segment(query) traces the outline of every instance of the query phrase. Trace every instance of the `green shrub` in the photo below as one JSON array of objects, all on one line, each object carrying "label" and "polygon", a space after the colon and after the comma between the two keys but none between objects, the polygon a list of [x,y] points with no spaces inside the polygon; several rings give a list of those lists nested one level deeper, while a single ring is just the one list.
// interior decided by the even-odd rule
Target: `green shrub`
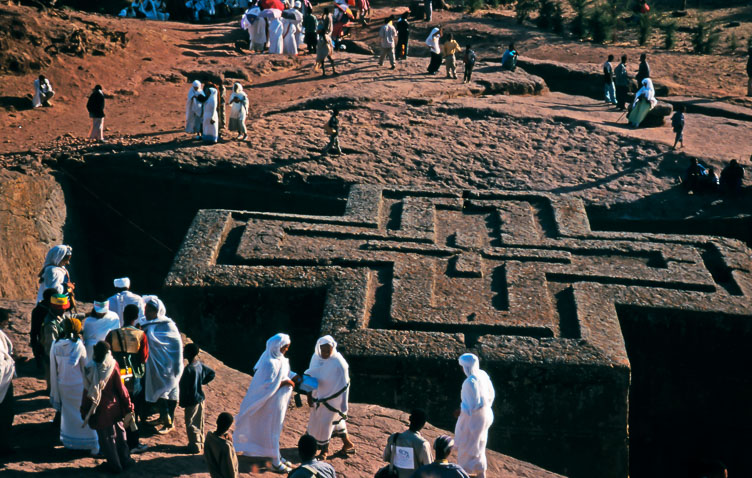
[{"label": "green shrub", "polygon": [[675,21],[664,23],[663,27],[664,35],[664,41],[665,49],[670,50],[675,46],[676,42],[676,38],[677,24]]},{"label": "green shrub", "polygon": [[609,9],[606,5],[601,5],[593,9],[588,19],[588,26],[594,42],[599,43],[603,43],[611,38],[614,27],[614,18]]},{"label": "green shrub", "polygon": [[476,11],[484,7],[484,4],[485,6],[484,0],[466,0],[466,6],[467,10],[471,13]]},{"label": "green shrub", "polygon": [[706,22],[705,18],[701,16],[698,18],[698,22],[692,37],[692,41],[694,52],[700,54],[710,54],[718,43],[720,36],[720,32],[712,28],[712,26]]},{"label": "green shrub", "polygon": [[554,11],[551,19],[552,29],[555,33],[560,34],[564,33],[564,21],[562,7],[557,1],[554,5]]},{"label": "green shrub", "polygon": [[538,7],[538,0],[517,0],[515,8],[515,15],[517,23],[520,24],[529,19],[531,13],[535,11]]},{"label": "green shrub", "polygon": [[573,35],[578,38],[583,38],[587,35],[586,22],[586,12],[587,8],[590,3],[590,0],[568,0],[570,5],[574,11],[575,15],[570,26]]},{"label": "green shrub", "polygon": [[727,40],[729,52],[733,54],[738,49],[739,45],[738,39],[734,31],[727,38]]},{"label": "green shrub", "polygon": [[640,17],[638,28],[638,43],[641,45],[645,45],[648,41],[651,35],[652,31],[652,17],[648,14],[639,15]]},{"label": "green shrub", "polygon": [[536,20],[537,26],[542,29],[549,29],[552,25],[552,18],[554,13],[555,3],[553,0],[539,0],[539,8],[538,12],[539,14]]}]

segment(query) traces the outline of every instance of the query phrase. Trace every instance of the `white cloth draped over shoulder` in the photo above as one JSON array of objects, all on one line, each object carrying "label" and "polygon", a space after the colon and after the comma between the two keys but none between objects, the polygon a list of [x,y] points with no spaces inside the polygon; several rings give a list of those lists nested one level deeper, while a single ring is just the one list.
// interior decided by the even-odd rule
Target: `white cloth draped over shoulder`
[{"label": "white cloth draped over shoulder", "polygon": [[6,395],[12,380],[15,375],[15,364],[12,357],[13,349],[12,343],[10,340],[2,330],[0,330],[0,404],[4,401]]},{"label": "white cloth draped over shoulder", "polygon": [[[234,87],[236,91],[234,91],[230,98],[230,103],[231,107],[230,114],[230,119],[236,119],[241,123],[245,123],[247,117],[248,107],[248,96],[243,90],[241,83],[235,83]],[[236,98],[238,101],[234,102],[232,101]]]},{"label": "white cloth draped over shoulder", "polygon": [[59,265],[66,256],[72,254],[72,247],[65,245],[57,245],[48,250],[42,270],[39,275],[40,279],[40,285],[37,297],[37,303],[43,301],[43,294],[45,290],[50,288],[57,289],[57,293],[63,294],[67,292],[64,285],[68,282],[69,278],[67,269]]},{"label": "white cloth draped over shoulder", "polygon": [[209,88],[209,97],[203,105],[203,120],[202,127],[203,125],[202,139],[205,141],[211,141],[216,142],[218,138],[218,115],[217,111],[218,101],[218,94],[216,88]]},{"label": "white cloth draped over shoulder", "polygon": [[199,80],[195,80],[188,92],[186,106],[186,116],[185,131],[188,133],[199,133],[201,124],[202,114],[202,106],[196,98],[196,96],[203,93],[202,86]]},{"label": "white cloth draped over shoulder", "polygon": [[283,41],[284,25],[281,18],[274,18],[269,23],[268,33],[269,37],[269,47],[268,52],[271,54],[283,54]]},{"label": "white cloth draped over shoulder", "polygon": [[60,426],[60,438],[65,448],[90,450],[94,453],[99,449],[97,433],[84,423],[80,413],[84,387],[85,366],[87,359],[86,351],[82,340],[60,339],[53,344],[50,351],[50,399],[53,407],[60,412],[61,419]]},{"label": "white cloth draped over shoulder", "polygon": [[182,352],[183,346],[179,330],[174,322],[166,316],[166,310],[161,300],[154,296],[144,296],[144,301],[147,305],[152,299],[159,303],[158,317],[153,320],[148,320],[143,323],[142,328],[147,336],[149,348],[149,358],[146,363],[145,378],[145,398],[147,402],[153,403],[162,398],[173,400],[179,399],[179,382],[183,369],[183,356]]},{"label": "white cloth draped over shoulder", "polygon": [[253,30],[253,38],[252,49],[255,51],[262,51],[264,46],[267,41],[267,34],[266,30],[267,26],[267,22],[265,18],[259,17],[253,24],[252,28]]},{"label": "white cloth draped over shoulder", "polygon": [[298,29],[297,20],[282,18],[283,26],[283,53],[290,55],[297,55],[298,53],[297,37]]},{"label": "white cloth draped over shoulder", "polygon": [[119,328],[122,325],[120,319],[114,311],[109,311],[101,318],[89,316],[83,321],[83,337],[84,345],[86,349],[86,353],[88,357],[93,357],[93,348],[96,343],[105,339],[109,331]]},{"label": "white cloth draped over shoulder", "polygon": [[295,376],[290,371],[288,360],[280,350],[291,342],[287,334],[277,334],[266,341],[266,349],[254,367],[254,374],[247,392],[241,404],[239,412],[235,418],[235,430],[232,438],[236,452],[251,456],[272,458],[275,465],[280,463],[279,441],[287,408],[292,392],[292,386],[280,386],[282,382]]},{"label": "white cloth draped over shoulder", "polygon": [[460,414],[455,429],[455,446],[458,458],[458,464],[464,468],[467,473],[472,475],[482,473],[487,469],[487,463],[485,451],[488,435],[488,430],[492,423],[494,416],[491,408],[495,397],[495,392],[488,374],[484,371],[480,370],[478,358],[474,354],[466,353],[458,359],[467,377],[462,386]]},{"label": "white cloth draped over shoulder", "polygon": [[128,290],[124,290],[108,298],[109,310],[116,313],[120,321],[120,327],[124,326],[123,319],[123,312],[126,306],[133,304],[139,307],[139,317],[143,318],[144,310],[144,303],[142,297]]},{"label": "white cloth draped over shoulder", "polygon": [[637,106],[638,101],[642,98],[649,102],[651,109],[656,106],[658,102],[655,97],[655,90],[651,78],[646,78],[642,80],[642,86],[635,95],[633,104],[633,108]]},{"label": "white cloth draped over shoulder", "polygon": [[42,106],[44,97],[43,99],[42,93],[46,93],[53,92],[51,85],[46,77],[42,83],[38,78],[34,82],[34,89],[35,91],[33,99],[33,107],[36,108]]},{"label": "white cloth draped over shoulder", "polygon": [[[316,344],[315,352],[311,359],[309,368],[303,373],[317,379],[318,383],[318,388],[312,392],[313,399],[320,400],[342,393],[326,402],[333,408],[346,415],[348,411],[349,383],[349,366],[345,359],[336,349],[336,342],[330,335],[319,338]],[[307,429],[309,434],[315,438],[320,445],[328,443],[335,429],[339,432],[346,432],[346,423],[338,413],[331,410],[322,403],[316,403],[311,413]],[[321,355],[321,346],[326,344],[332,347],[331,357],[324,359]]]}]

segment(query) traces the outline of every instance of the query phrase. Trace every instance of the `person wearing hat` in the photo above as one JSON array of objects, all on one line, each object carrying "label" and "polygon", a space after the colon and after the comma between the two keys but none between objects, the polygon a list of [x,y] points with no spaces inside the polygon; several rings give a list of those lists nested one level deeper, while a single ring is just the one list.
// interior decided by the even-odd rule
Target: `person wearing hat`
[{"label": "person wearing hat", "polygon": [[435,461],[430,464],[421,466],[412,476],[412,478],[469,478],[469,476],[462,467],[457,464],[451,463],[448,460],[454,446],[454,441],[451,436],[445,435],[438,436],[434,443],[434,449],[436,456]]},{"label": "person wearing hat", "polygon": [[68,318],[82,319],[86,315],[77,313],[75,314],[70,312],[71,304],[70,296],[64,294],[54,293],[50,298],[50,305],[49,312],[43,321],[40,341],[43,353],[44,353],[43,362],[48,390],[50,390],[51,379],[50,378],[50,350],[55,341],[63,335],[64,320]]},{"label": "person wearing hat", "polygon": [[494,419],[493,413],[491,408],[495,397],[495,392],[488,374],[479,368],[479,358],[470,352],[459,356],[459,362],[467,378],[463,383],[461,391],[461,406],[457,412],[458,418],[455,430],[455,438],[459,465],[463,467],[467,473],[478,478],[485,478],[487,463],[485,452],[489,429]]},{"label": "person wearing hat", "polygon": [[147,403],[156,404],[159,410],[162,427],[158,432],[162,434],[168,433],[174,429],[174,416],[179,396],[179,382],[183,369],[183,346],[180,333],[174,321],[166,316],[165,306],[157,296],[145,296],[145,321],[142,328],[146,334],[149,345],[149,358],[146,363],[146,367],[144,379],[145,399]]},{"label": "person wearing hat", "polygon": [[410,478],[415,471],[420,467],[432,462],[431,449],[430,444],[420,433],[427,420],[426,414],[423,410],[417,409],[413,410],[409,418],[409,429],[404,432],[392,434],[389,438],[383,454],[384,461],[389,462],[397,471],[399,478]]},{"label": "person wearing hat", "polygon": [[109,310],[117,314],[120,320],[120,327],[124,327],[124,322],[123,311],[127,305],[134,304],[139,308],[139,317],[143,317],[144,305],[143,299],[138,295],[130,291],[131,282],[128,277],[116,278],[113,283],[117,291],[115,294],[108,298]]},{"label": "person wearing hat", "polygon": [[56,289],[59,294],[71,295],[76,285],[70,281],[70,276],[66,267],[70,261],[72,254],[72,248],[67,245],[56,245],[49,250],[47,254],[42,268],[38,275],[39,279],[39,287],[36,301],[38,303],[43,300],[44,291],[51,288]]},{"label": "person wearing hat", "polygon": [[223,412],[219,414],[216,423],[217,427],[215,431],[207,434],[204,445],[204,457],[208,467],[211,478],[236,478],[238,475],[238,462],[236,453],[233,446],[231,429],[234,419],[231,413]]},{"label": "person wearing hat", "polygon": [[83,338],[88,358],[93,356],[93,348],[96,343],[106,338],[109,331],[120,328],[120,319],[117,314],[109,310],[109,303],[106,301],[94,301],[93,308],[87,317],[83,320]]},{"label": "person wearing hat", "polygon": [[60,440],[65,448],[89,450],[95,456],[99,451],[99,445],[97,433],[84,422],[80,410],[84,385],[85,366],[87,361],[86,350],[80,336],[82,328],[81,323],[78,319],[66,317],[63,322],[63,331],[60,337],[54,343],[50,351],[51,362],[50,371],[50,400],[54,409],[60,413]]}]

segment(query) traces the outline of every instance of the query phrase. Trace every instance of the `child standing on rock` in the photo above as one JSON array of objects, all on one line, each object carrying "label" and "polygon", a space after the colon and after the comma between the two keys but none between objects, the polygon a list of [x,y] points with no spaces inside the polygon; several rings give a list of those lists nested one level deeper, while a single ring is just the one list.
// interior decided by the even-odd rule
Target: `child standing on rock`
[{"label": "child standing on rock", "polygon": [[467,45],[465,50],[465,54],[463,60],[465,68],[464,73],[463,83],[470,83],[473,69],[477,59],[476,55],[471,45]]},{"label": "child standing on rock", "polygon": [[324,129],[330,136],[330,140],[329,142],[322,152],[322,156],[329,154],[338,156],[342,154],[338,138],[339,128],[338,111],[337,107],[332,109],[332,114],[329,120],[325,125]]},{"label": "child standing on rock", "polygon": [[204,443],[204,403],[205,397],[202,387],[212,381],[215,377],[215,372],[198,360],[199,348],[195,343],[189,343],[184,348],[183,355],[189,363],[185,368],[182,374],[179,385],[180,389],[180,406],[185,409],[185,422],[188,439],[188,452],[195,454],[203,453]]}]

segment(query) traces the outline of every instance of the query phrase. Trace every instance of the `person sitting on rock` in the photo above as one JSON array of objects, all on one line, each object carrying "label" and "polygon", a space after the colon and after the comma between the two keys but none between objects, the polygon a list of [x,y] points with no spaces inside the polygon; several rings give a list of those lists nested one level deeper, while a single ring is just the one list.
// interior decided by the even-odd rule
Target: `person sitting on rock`
[{"label": "person sitting on rock", "polygon": [[302,463],[288,474],[288,478],[336,478],[336,471],[332,465],[323,461],[316,460],[315,457],[317,449],[317,440],[311,435],[305,434],[298,440],[298,453]]},{"label": "person sitting on rock", "polygon": [[518,57],[518,53],[513,42],[509,44],[508,49],[503,53],[501,62],[503,69],[511,71],[515,71],[517,63]]},{"label": "person sitting on rock", "polygon": [[655,98],[655,92],[652,81],[648,78],[642,79],[642,88],[636,93],[631,111],[627,117],[630,125],[635,128],[639,127],[639,126],[648,114],[659,103]]},{"label": "person sitting on rock", "polygon": [[417,469],[432,462],[431,449],[430,445],[427,440],[421,436],[420,431],[424,426],[427,420],[426,414],[423,410],[417,409],[411,413],[409,420],[410,422],[409,428],[406,432],[392,434],[387,441],[383,454],[384,461],[389,462],[397,470],[399,478],[410,478]]},{"label": "person sitting on rock", "polygon": [[233,445],[231,428],[234,421],[233,415],[227,412],[223,412],[219,414],[216,423],[216,431],[207,433],[204,445],[204,457],[208,467],[211,478],[237,478],[238,474],[238,462],[236,453]]},{"label": "person sitting on rock", "polygon": [[691,193],[696,193],[700,192],[705,177],[708,173],[707,168],[702,164],[698,162],[697,158],[690,158],[690,164],[686,171],[686,175],[681,184]]},{"label": "person sitting on rock", "polygon": [[741,190],[743,182],[744,170],[737,160],[734,159],[722,170],[719,182],[721,191],[726,194],[737,195]]},{"label": "person sitting on rock", "polygon": [[46,107],[51,107],[52,105],[49,101],[55,94],[49,81],[44,75],[40,75],[34,82],[34,87],[35,93],[32,101],[34,109],[41,106]]},{"label": "person sitting on rock", "polygon": [[441,435],[434,441],[434,450],[436,454],[436,458],[433,463],[420,467],[412,476],[412,478],[470,478],[467,473],[460,465],[453,463],[449,463],[448,459],[454,447],[454,440],[449,435]]},{"label": "person sitting on rock", "polygon": [[710,166],[707,170],[707,175],[702,178],[702,183],[701,185],[703,192],[712,193],[717,193],[720,188],[719,184],[720,184],[719,176],[714,167]]}]

